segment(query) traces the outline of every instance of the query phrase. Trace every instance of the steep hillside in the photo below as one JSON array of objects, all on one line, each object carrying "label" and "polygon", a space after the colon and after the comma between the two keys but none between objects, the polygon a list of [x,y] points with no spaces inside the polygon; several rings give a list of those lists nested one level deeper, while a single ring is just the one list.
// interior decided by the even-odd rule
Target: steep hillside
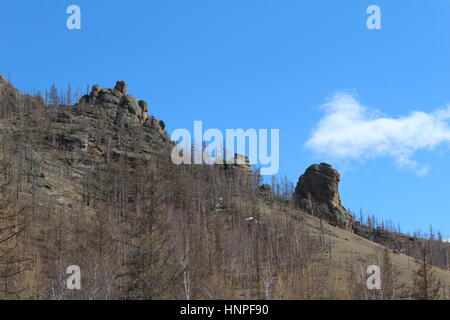
[{"label": "steep hillside", "polygon": [[[420,260],[396,251],[362,237],[354,233],[335,226],[305,212],[294,209],[290,214],[294,217],[302,217],[306,229],[320,243],[322,256],[318,265],[318,270],[326,270],[332,275],[328,281],[335,281],[332,287],[336,292],[330,291],[327,299],[354,299],[355,290],[359,299],[367,299],[376,298],[378,292],[369,290],[363,284],[368,279],[367,268],[371,265],[379,265],[383,269],[386,251],[390,257],[395,276],[396,288],[397,292],[394,293],[395,299],[411,299],[413,293],[411,287]],[[437,267],[433,267],[434,272],[442,282],[442,297],[447,299],[450,287],[450,271]],[[360,285],[352,288],[348,283],[348,276],[357,278]],[[276,214],[275,210],[266,207],[262,211],[271,218]]]},{"label": "steep hillside", "polygon": [[[170,154],[174,145],[167,135],[164,122],[153,117],[147,103],[128,94],[126,83],[119,80],[111,90],[94,86],[90,94],[83,97],[73,106],[46,104],[41,96],[22,95],[0,76],[0,177],[1,181],[0,258],[0,297],[7,299],[357,299],[412,299],[413,278],[418,266],[416,259],[399,252],[414,254],[409,243],[421,243],[421,240],[359,224],[341,204],[338,188],[339,174],[327,164],[314,165],[301,177],[292,201],[261,182],[261,177],[247,165],[177,166],[170,161]],[[381,291],[368,290],[366,268],[371,265],[378,265],[389,274]],[[68,290],[66,286],[66,268],[72,265],[80,266],[82,276],[82,290]],[[439,297],[448,298],[450,275],[448,271],[435,267],[434,271],[442,283]]]}]

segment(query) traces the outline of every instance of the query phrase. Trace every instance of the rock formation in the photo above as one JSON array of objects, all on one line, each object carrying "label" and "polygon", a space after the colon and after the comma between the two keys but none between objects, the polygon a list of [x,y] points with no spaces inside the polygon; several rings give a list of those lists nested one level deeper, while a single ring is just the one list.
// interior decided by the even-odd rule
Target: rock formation
[{"label": "rock formation", "polygon": [[96,110],[92,110],[94,113],[100,110],[111,120],[117,124],[122,123],[127,127],[138,123],[142,125],[149,121],[151,122],[147,125],[154,125],[163,132],[164,128],[164,124],[149,118],[147,113],[149,110],[148,103],[145,101],[136,99],[134,96],[127,94],[127,84],[123,81],[118,81],[113,89],[104,89],[97,85],[93,86],[91,93],[83,97],[80,101],[78,105],[91,105],[96,107]]},{"label": "rock formation", "polygon": [[250,160],[247,156],[240,154],[238,154],[236,153],[233,159],[233,164],[229,167],[236,169],[249,174],[252,174],[253,170],[252,169]]},{"label": "rock formation", "polygon": [[125,82],[123,81],[117,81],[117,82],[114,89],[120,92],[121,92],[122,95],[126,96],[127,94],[127,86]]},{"label": "rock formation", "polygon": [[331,165],[324,163],[311,165],[300,178],[296,187],[293,197],[294,204],[298,207],[335,225],[348,230],[353,230],[353,218],[341,204],[338,186],[340,181],[340,175]]},{"label": "rock formation", "polygon": [[259,187],[259,188],[261,192],[266,193],[272,193],[272,188],[271,186],[267,184],[264,184]]}]

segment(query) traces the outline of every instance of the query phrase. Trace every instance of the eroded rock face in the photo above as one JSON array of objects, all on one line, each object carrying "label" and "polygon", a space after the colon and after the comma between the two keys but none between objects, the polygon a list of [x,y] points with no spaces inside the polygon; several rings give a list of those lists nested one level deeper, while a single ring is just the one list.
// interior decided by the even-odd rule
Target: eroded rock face
[{"label": "eroded rock face", "polygon": [[324,163],[311,165],[300,178],[296,187],[293,197],[294,204],[298,207],[329,222],[347,230],[353,230],[353,218],[341,204],[338,186],[340,181],[340,175],[331,165]]},{"label": "eroded rock face", "polygon": [[97,107],[96,113],[101,112],[110,119],[113,119],[116,124],[123,122],[126,126],[130,126],[136,123],[143,125],[148,118],[148,103],[142,100],[138,100],[133,96],[127,94],[127,84],[123,81],[118,81],[113,89],[109,88],[105,90],[98,85],[93,86],[91,93],[85,96],[80,100],[79,104],[89,105]]},{"label": "eroded rock face", "polygon": [[47,140],[65,150],[75,152],[81,151],[86,152],[93,150],[104,158],[114,160],[124,156],[130,159],[137,159],[141,157],[148,159],[161,156],[169,157],[173,144],[164,128],[164,123],[154,117],[147,114],[148,109],[148,103],[133,96],[126,94],[126,83],[119,81],[114,88],[102,88],[98,85],[93,86],[90,94],[83,96],[76,105],[53,108],[53,118],[55,122],[64,125],[60,132],[54,131],[42,133]]}]

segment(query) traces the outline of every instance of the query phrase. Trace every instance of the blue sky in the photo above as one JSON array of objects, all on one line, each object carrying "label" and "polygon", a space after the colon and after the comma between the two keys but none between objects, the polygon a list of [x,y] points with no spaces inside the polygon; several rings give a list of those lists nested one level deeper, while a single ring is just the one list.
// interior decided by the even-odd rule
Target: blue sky
[{"label": "blue sky", "polygon": [[[341,192],[344,205],[355,211],[363,210],[380,218],[398,221],[407,231],[426,230],[430,224],[450,235],[450,157],[445,116],[440,121],[440,139],[414,147],[414,141],[427,140],[428,132],[435,133],[436,122],[418,124],[411,112],[418,111],[431,116],[435,110],[446,109],[450,101],[450,0],[406,0],[388,1],[374,0],[236,1],[232,0],[176,1],[118,1],[114,0],[64,1],[47,0],[33,1],[17,1],[2,2],[0,13],[2,40],[0,72],[9,78],[21,90],[31,92],[48,87],[53,82],[62,87],[70,83],[85,89],[87,85],[99,84],[103,87],[112,87],[117,79],[127,81],[130,93],[150,102],[150,114],[165,121],[169,131],[179,128],[192,128],[194,120],[202,120],[206,128],[280,128],[280,176],[286,174],[295,184],[300,174],[312,163],[329,162],[342,173]],[[319,107],[333,100],[337,93],[353,98],[357,106],[374,108],[376,112],[365,112],[353,123],[359,130],[345,133],[358,135],[360,144],[349,152],[341,152],[349,135],[337,141],[316,136],[320,143],[307,146],[315,131],[332,133],[337,128],[320,126],[319,122],[336,113]],[[82,29],[69,31],[66,27],[66,8],[73,4],[80,6],[82,14]],[[371,3],[381,7],[382,30],[367,30],[366,25],[366,9]],[[403,142],[414,150],[406,156],[418,166],[402,164],[390,148],[402,148]],[[392,124],[392,129],[372,125],[376,119]],[[405,117],[414,128],[397,126]],[[377,141],[370,140],[370,130],[380,134]],[[418,169],[427,166],[428,173],[420,175]],[[428,131],[422,132],[423,124]]]}]

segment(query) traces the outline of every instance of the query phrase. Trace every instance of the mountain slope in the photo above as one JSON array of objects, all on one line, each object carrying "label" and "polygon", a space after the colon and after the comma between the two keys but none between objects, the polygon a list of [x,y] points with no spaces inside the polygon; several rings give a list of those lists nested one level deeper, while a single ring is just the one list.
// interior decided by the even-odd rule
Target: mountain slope
[{"label": "mountain slope", "polygon": [[[4,184],[1,194],[3,199],[0,242],[0,294],[5,299],[221,299],[364,299],[381,297],[366,288],[366,270],[369,265],[386,266],[385,254],[389,256],[396,273],[395,290],[389,298],[410,298],[413,274],[417,267],[415,259],[363,238],[356,234],[372,235],[374,230],[353,224],[352,218],[340,203],[337,184],[330,189],[307,179],[308,183],[317,196],[305,208],[306,192],[298,204],[275,194],[268,185],[261,186],[259,174],[240,165],[206,166],[175,166],[169,159],[174,145],[165,131],[165,123],[147,115],[148,103],[127,94],[126,83],[119,81],[112,90],[95,87],[74,106],[56,105],[46,106],[42,98],[22,95],[4,79],[0,77],[0,138],[1,180]],[[73,291],[66,288],[66,267],[78,264],[82,273],[82,289]],[[434,268],[445,289],[450,286],[448,271]],[[324,206],[320,193],[324,192],[332,203]],[[323,208],[324,215],[315,215],[313,208]],[[442,297],[447,297],[448,291],[442,290]],[[343,219],[336,219],[336,214],[342,214]]]}]

